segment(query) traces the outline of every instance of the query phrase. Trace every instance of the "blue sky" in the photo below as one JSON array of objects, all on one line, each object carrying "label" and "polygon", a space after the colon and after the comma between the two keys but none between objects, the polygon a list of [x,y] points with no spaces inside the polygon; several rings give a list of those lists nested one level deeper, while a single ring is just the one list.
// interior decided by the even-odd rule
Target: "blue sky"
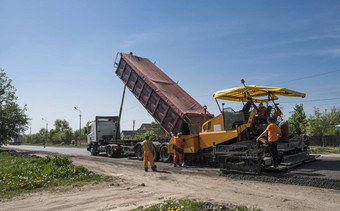
[{"label": "blue sky", "polygon": [[[281,97],[279,101],[284,110],[286,119],[296,103],[303,103],[306,113],[311,114],[315,105],[322,110],[340,106],[340,1],[334,1],[154,1],[150,0],[90,1],[81,0],[55,1],[36,1],[0,0],[0,66],[13,81],[13,85],[17,88],[18,102],[21,106],[27,104],[27,113],[31,119],[32,132],[36,132],[46,125],[42,118],[48,119],[50,129],[55,119],[66,119],[75,130],[79,128],[79,117],[75,105],[83,112],[82,125],[97,115],[118,115],[123,85],[114,72],[113,63],[117,52],[132,52],[136,55],[150,59],[201,104],[206,105],[211,113],[218,114],[218,109],[212,95],[215,91],[240,86],[240,79],[244,78],[247,84],[267,85],[283,87],[306,93],[306,99]],[[132,121],[136,120],[137,127],[144,122],[152,122],[152,118],[128,90],[124,106],[122,121],[122,129],[132,129]],[[242,107],[240,103],[224,102],[236,110]]]}]

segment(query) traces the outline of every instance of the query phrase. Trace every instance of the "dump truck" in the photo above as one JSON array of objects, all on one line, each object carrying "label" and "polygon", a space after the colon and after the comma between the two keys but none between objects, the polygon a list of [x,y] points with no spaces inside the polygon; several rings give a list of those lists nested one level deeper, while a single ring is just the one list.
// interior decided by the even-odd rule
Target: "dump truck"
[{"label": "dump truck", "polygon": [[[177,134],[181,132],[185,140],[184,151],[186,160],[209,163],[219,166],[222,171],[237,171],[256,174],[272,165],[267,145],[255,142],[255,139],[266,129],[266,117],[273,116],[280,120],[281,112],[276,102],[278,96],[305,97],[306,94],[283,88],[258,86],[254,85],[246,86],[242,79],[243,86],[216,92],[213,95],[221,112],[216,117],[208,112],[206,106],[202,106],[153,63],[148,59],[131,54],[120,53],[120,59],[118,64],[115,60],[116,74],[124,84],[124,88],[120,113],[117,122],[117,129],[119,125],[119,121],[121,114],[126,86],[161,127],[165,132]],[[278,146],[281,162],[280,169],[290,168],[305,162],[315,160],[315,156],[308,155],[308,145],[300,141],[294,141],[290,140],[287,124],[281,124],[282,137]],[[166,162],[170,161],[173,154],[173,139],[161,141],[155,140],[156,157]],[[137,155],[141,156],[137,149],[140,144],[137,139],[131,143],[126,144],[116,136],[106,143],[127,146]],[[242,111],[236,111],[222,103],[221,107],[217,99],[236,101],[243,103]],[[264,116],[260,116],[257,103],[262,103],[268,104]],[[104,142],[102,150],[108,145]]]},{"label": "dump truck", "polygon": [[[128,54],[120,53],[121,58],[118,64],[115,60],[116,71],[116,75],[123,81],[124,85],[120,110],[119,115],[115,117],[96,117],[94,122],[92,122],[89,129],[87,149],[93,155],[100,153],[105,153],[110,156],[118,156],[110,154],[113,151],[125,154],[135,155],[138,159],[142,159],[143,153],[141,145],[141,140],[120,140],[120,119],[122,114],[126,86],[151,115],[164,131],[177,133],[181,131],[185,134],[195,134],[199,132],[202,124],[207,120],[213,117],[210,113],[162,71],[153,63],[148,59]],[[168,155],[168,143],[170,138],[166,139],[162,139],[152,140],[155,148],[154,156],[155,160],[160,160],[166,162],[171,161],[171,156]],[[101,128],[109,126],[111,128],[104,133]]]}]

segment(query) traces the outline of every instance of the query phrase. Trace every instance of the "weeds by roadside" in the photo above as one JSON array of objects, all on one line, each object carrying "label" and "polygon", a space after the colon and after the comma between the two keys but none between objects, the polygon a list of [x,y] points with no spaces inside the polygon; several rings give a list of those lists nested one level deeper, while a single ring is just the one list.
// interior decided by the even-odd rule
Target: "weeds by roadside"
[{"label": "weeds by roadside", "polygon": [[195,201],[187,199],[182,200],[178,200],[170,199],[169,200],[165,200],[164,202],[156,204],[146,207],[141,206],[137,208],[132,210],[133,211],[184,211],[182,210],[189,211],[194,211],[198,210],[199,206],[200,206],[204,203],[200,201]]},{"label": "weeds by roadside", "polygon": [[309,148],[309,152],[313,154],[318,154],[333,153],[340,154],[340,147],[324,147],[314,146],[310,146]]},{"label": "weeds by roadside", "polygon": [[0,151],[0,198],[8,197],[19,194],[22,192],[28,192],[38,188],[51,187],[70,185],[83,185],[90,182],[97,182],[108,181],[108,177],[102,177],[87,170],[85,167],[73,165],[71,160],[68,157],[56,155],[52,157],[48,156],[43,158],[29,157],[23,157],[11,156],[9,153]]},{"label": "weeds by roadside", "polygon": [[209,210],[220,211],[224,210],[233,211],[261,211],[261,209],[250,207],[252,208],[250,208],[246,206],[236,206],[231,204],[225,205],[220,205],[211,203],[187,199],[179,200],[172,199],[168,199],[160,203],[148,206],[147,207],[141,206],[135,209],[131,210],[132,211],[200,211]]}]

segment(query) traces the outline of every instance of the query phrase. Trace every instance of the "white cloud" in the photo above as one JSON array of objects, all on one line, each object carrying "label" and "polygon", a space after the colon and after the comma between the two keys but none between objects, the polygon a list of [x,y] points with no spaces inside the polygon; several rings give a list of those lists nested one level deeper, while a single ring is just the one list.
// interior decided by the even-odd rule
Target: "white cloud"
[{"label": "white cloud", "polygon": [[323,51],[321,52],[324,54],[333,56],[331,57],[334,58],[340,57],[340,48],[334,48],[336,49],[331,49]]}]

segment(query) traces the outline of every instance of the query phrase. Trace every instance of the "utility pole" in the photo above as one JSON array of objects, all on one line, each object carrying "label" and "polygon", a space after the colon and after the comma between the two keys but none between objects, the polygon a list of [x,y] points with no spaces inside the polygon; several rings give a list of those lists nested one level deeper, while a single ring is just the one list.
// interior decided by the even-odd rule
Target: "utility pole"
[{"label": "utility pole", "polygon": [[74,107],[75,109],[79,111],[79,117],[80,119],[79,126],[80,124],[79,129],[79,134],[80,132],[79,139],[79,147],[81,144],[81,112],[78,108]]},{"label": "utility pole", "polygon": [[135,120],[133,120],[133,131],[132,136],[133,140],[134,138],[135,132],[134,134],[135,128]]},{"label": "utility pole", "polygon": [[32,144],[32,138],[31,129],[31,125],[30,127],[30,144]]},{"label": "utility pole", "polygon": [[42,118],[42,121],[43,119],[46,123],[46,141],[44,143],[44,148],[45,148],[48,141],[48,121],[46,119]]}]

